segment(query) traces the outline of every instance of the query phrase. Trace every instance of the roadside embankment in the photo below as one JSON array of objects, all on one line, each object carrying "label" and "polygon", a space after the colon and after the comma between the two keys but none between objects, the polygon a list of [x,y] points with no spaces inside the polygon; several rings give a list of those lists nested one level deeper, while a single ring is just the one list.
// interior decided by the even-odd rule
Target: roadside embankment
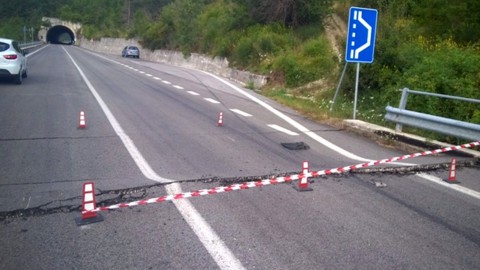
[{"label": "roadside embankment", "polygon": [[172,65],[201,70],[233,80],[242,84],[259,88],[266,84],[267,80],[265,76],[258,75],[244,71],[236,70],[229,67],[229,63],[226,58],[216,57],[212,57],[205,55],[193,53],[188,57],[185,57],[181,52],[165,50],[157,50],[153,51],[143,48],[135,39],[109,38],[102,38],[99,40],[90,40],[82,39],[77,41],[77,45],[83,48],[102,53],[120,55],[123,48],[128,45],[133,45],[139,47],[141,51],[141,57],[142,59],[154,62],[167,63]]}]

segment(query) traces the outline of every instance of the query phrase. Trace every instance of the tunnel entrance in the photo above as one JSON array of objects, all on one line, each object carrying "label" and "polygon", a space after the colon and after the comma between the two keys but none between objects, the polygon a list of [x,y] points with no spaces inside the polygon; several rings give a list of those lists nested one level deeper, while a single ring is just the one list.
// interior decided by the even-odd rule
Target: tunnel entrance
[{"label": "tunnel entrance", "polygon": [[67,27],[59,25],[50,28],[47,33],[46,40],[49,43],[54,44],[58,44],[71,45],[75,43],[75,35],[72,30]]}]

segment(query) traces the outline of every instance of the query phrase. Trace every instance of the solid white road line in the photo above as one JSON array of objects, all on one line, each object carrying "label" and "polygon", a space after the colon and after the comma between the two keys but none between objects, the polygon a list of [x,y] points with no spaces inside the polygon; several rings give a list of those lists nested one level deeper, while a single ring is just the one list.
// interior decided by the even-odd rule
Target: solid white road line
[{"label": "solid white road line", "polygon": [[[241,263],[225,244],[221,238],[220,238],[192,205],[189,200],[174,200],[173,202],[179,211],[203,244],[211,256],[216,262],[220,269],[245,269]],[[174,184],[166,186],[167,191],[171,194],[177,194],[184,193],[178,183],[174,183]]]},{"label": "solid white road line", "polygon": [[106,104],[72,57],[64,47],[62,47],[63,49],[69,57],[88,87],[92,94],[95,98],[115,131],[122,141],[133,159],[143,174],[148,178],[154,181],[163,183],[167,183],[172,182],[172,180],[161,177],[157,174],[154,171],[143,157],[134,143],[131,139],[124,131]]},{"label": "solid white road line", "polygon": [[423,178],[427,180],[443,186],[454,190],[473,197],[477,199],[480,199],[480,192],[475,191],[459,185],[454,184],[450,184],[437,177],[430,175],[422,173],[416,174],[416,175]]},{"label": "solid white road line", "polygon": [[248,113],[242,111],[238,109],[231,109],[229,110],[240,115],[247,117],[251,117],[252,115]]},{"label": "solid white road line", "polygon": [[293,136],[298,136],[299,134],[282,127],[274,124],[269,124],[268,126],[276,130],[287,134]]},{"label": "solid white road line", "polygon": [[[230,87],[239,93],[245,96],[250,99],[293,126],[303,133],[325,146],[338,153],[344,156],[353,160],[364,162],[371,162],[372,160],[361,157],[350,152],[330,142],[311,131],[302,125],[281,112],[277,110],[270,105],[266,103],[254,96],[222,78],[208,72],[202,71],[206,74],[214,78]],[[459,191],[458,186],[452,185],[445,185],[439,181],[432,181],[432,178],[427,175],[423,174],[416,174],[417,176],[422,178],[436,183],[448,188]],[[462,187],[463,193],[474,197],[475,191]],[[414,164],[398,162],[393,162],[390,164],[412,165],[416,165]]]},{"label": "solid white road line", "polygon": [[[216,262],[220,269],[245,269],[241,263],[234,255],[221,239],[193,206],[189,200],[176,200],[173,202],[187,223],[197,236],[212,257]],[[73,63],[93,95],[99,104],[113,128],[122,141],[137,165],[140,169],[144,176],[152,180],[162,182],[167,182],[172,181],[158,176],[153,170],[136,147],[133,142],[124,131],[103,100],[80,68],[69,53],[62,47]],[[177,182],[166,186],[167,192],[171,195],[182,193],[181,187]]]},{"label": "solid white road line", "polygon": [[274,108],[270,105],[261,100],[249,93],[243,90],[231,83],[222,78],[207,72],[203,72],[206,74],[222,82],[236,91],[250,99],[266,109],[291,125],[300,131],[313,139],[318,142],[334,151],[350,159],[364,162],[368,162],[373,161],[356,155],[330,142],[311,131],[302,125],[286,115]]}]

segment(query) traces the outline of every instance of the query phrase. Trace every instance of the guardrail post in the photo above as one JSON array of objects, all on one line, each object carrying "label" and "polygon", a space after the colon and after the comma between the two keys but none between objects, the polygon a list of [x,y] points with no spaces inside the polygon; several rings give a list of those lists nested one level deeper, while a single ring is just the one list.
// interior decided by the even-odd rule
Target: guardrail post
[{"label": "guardrail post", "polygon": [[[404,88],[400,90],[402,91],[402,92],[401,101],[400,99],[399,109],[403,110],[406,108],[408,96],[409,90],[408,88]],[[396,126],[396,132],[402,132],[403,125],[397,123]]]}]

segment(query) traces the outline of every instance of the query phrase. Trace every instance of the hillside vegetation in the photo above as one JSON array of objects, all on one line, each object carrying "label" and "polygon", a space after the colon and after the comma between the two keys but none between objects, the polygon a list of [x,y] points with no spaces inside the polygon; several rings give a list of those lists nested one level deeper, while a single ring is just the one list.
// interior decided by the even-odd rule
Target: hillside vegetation
[{"label": "hillside vegetation", "polygon": [[[323,0],[74,0],[23,0],[12,6],[4,0],[0,0],[2,23],[0,27],[0,35],[23,40],[22,25],[38,27],[42,16],[51,16],[84,24],[83,34],[86,38],[116,37],[137,38],[145,48],[179,50],[187,56],[194,52],[226,57],[234,68],[247,70],[268,76],[270,82],[261,92],[296,108],[315,118],[348,117],[352,115],[355,73],[354,65],[350,65],[342,85],[340,97],[332,114],[328,109],[344,63],[345,38],[344,27],[331,27],[347,21],[349,6],[374,8],[379,10],[374,63],[361,65],[358,112],[357,118],[386,125],[383,120],[386,104],[397,106],[400,99],[399,89],[405,87],[418,90],[480,99],[480,0],[453,1],[435,0],[426,1],[410,0],[347,0],[343,1]],[[480,124],[480,105],[437,98],[411,95],[407,109]]]}]

